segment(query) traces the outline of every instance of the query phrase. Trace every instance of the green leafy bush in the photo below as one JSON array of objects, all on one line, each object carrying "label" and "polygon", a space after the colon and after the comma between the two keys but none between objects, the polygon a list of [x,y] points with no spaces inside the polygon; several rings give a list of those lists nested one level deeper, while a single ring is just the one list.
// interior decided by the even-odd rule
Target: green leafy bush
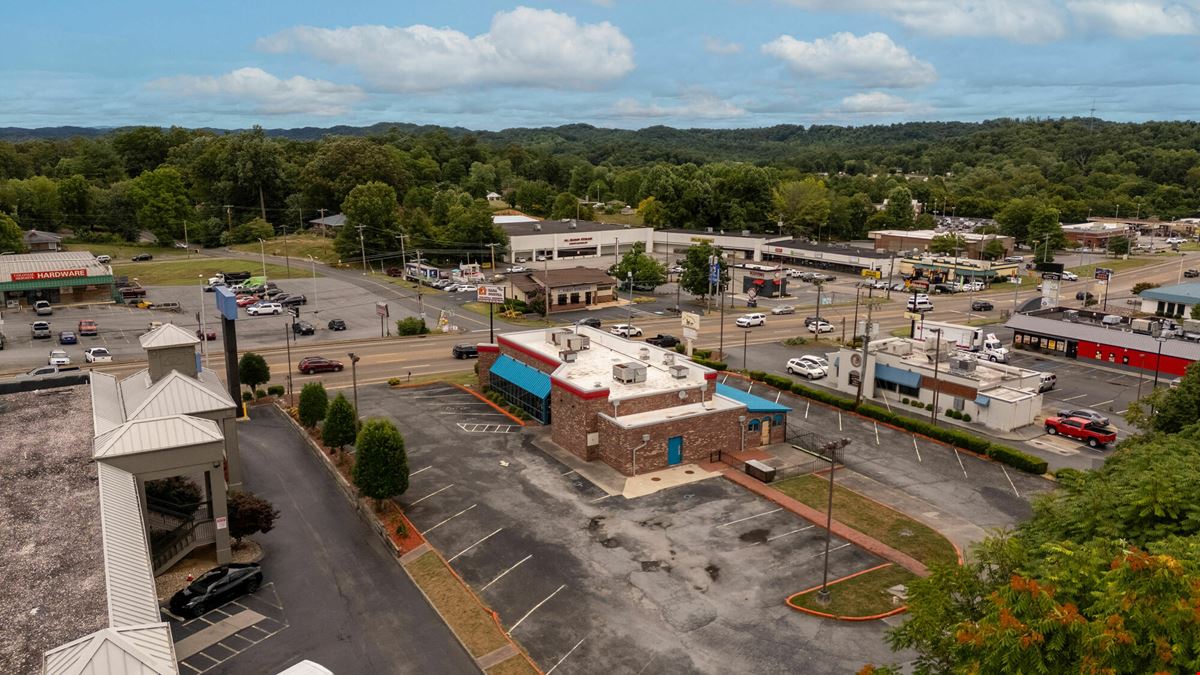
[{"label": "green leafy bush", "polygon": [[1000,462],[1021,470],[1038,475],[1046,473],[1048,466],[1047,462],[1016,449],[996,444],[990,444],[987,455]]},{"label": "green leafy bush", "polygon": [[325,418],[328,406],[328,394],[321,382],[309,382],[302,387],[298,407],[298,419],[305,426],[311,428]]},{"label": "green leafy bush", "polygon": [[725,363],[711,360],[699,357],[693,356],[693,362],[717,371],[725,371],[729,366]]},{"label": "green leafy bush", "polygon": [[285,387],[282,385],[272,385],[267,387],[267,394],[273,396],[283,396],[285,393]]},{"label": "green leafy bush", "polygon": [[257,389],[254,393],[256,399],[260,399],[265,398],[268,394],[267,390],[261,389]]},{"label": "green leafy bush", "polygon": [[769,385],[778,389],[789,390],[792,382],[789,378],[782,376],[771,374],[767,374],[763,379],[764,382]]},{"label": "green leafy bush", "polygon": [[396,321],[396,327],[397,335],[406,336],[426,334],[430,332],[423,319],[416,317],[407,317]]},{"label": "green leafy bush", "polygon": [[907,405],[910,403],[910,399],[906,397],[905,397],[903,398],[902,399],[902,404]]},{"label": "green leafy bush", "polygon": [[961,418],[964,422],[969,422],[973,419],[969,413],[962,413]]},{"label": "green leafy bush", "polygon": [[254,397],[253,393],[249,391],[242,391],[242,401],[247,402],[252,401]]}]

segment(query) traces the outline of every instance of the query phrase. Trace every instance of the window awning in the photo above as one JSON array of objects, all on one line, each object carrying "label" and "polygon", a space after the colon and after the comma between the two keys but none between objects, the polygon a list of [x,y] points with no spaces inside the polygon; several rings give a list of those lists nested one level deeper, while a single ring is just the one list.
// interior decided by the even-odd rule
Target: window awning
[{"label": "window awning", "polygon": [[974,401],[976,404],[982,407],[986,407],[990,405],[990,397],[978,393]]},{"label": "window awning", "polygon": [[792,409],[782,404],[749,393],[725,384],[719,383],[716,386],[716,394],[747,406],[748,411],[754,413],[789,413]]},{"label": "window awning", "polygon": [[877,364],[875,368],[875,378],[884,381],[916,389],[920,389],[921,374],[904,370],[884,364]]},{"label": "window awning", "polygon": [[551,389],[551,381],[549,375],[516,360],[506,355],[501,355],[490,369],[490,376],[499,377],[539,398],[547,398]]}]

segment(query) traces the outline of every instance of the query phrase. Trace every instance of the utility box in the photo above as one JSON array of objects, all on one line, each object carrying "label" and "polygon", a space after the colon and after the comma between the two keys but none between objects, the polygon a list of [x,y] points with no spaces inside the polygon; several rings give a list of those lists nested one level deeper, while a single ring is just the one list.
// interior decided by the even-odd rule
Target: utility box
[{"label": "utility box", "polygon": [[776,476],[776,469],[758,460],[749,460],[745,462],[745,472],[750,476],[765,483],[772,482]]}]

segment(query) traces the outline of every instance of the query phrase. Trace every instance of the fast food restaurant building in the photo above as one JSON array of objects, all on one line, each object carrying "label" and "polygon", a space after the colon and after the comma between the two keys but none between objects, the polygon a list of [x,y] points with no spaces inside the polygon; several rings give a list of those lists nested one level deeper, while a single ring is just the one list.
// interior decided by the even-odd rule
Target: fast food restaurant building
[{"label": "fast food restaurant building", "polygon": [[0,297],[6,307],[31,306],[35,301],[46,300],[54,304],[67,304],[94,301],[98,302],[114,300],[114,279],[110,266],[99,262],[90,252],[44,252],[40,253],[0,256]]}]

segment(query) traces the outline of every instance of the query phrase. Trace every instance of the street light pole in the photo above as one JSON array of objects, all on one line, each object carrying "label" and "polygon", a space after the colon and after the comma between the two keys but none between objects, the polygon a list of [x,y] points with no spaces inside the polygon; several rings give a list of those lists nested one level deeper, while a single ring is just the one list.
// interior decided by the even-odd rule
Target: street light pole
[{"label": "street light pole", "polygon": [[265,279],[267,276],[265,260],[265,242],[262,238],[258,238],[260,245],[260,253],[262,268],[262,275]]},{"label": "street light pole", "polygon": [[750,330],[744,330],[743,335],[744,336],[743,343],[743,369],[748,371],[748,337],[751,332]]},{"label": "street light pole", "polygon": [[310,260],[312,275],[312,280],[314,307],[314,314],[319,312],[316,277],[315,270],[315,264],[316,260],[312,255],[308,255],[308,259]]},{"label": "street light pole", "polygon": [[935,333],[934,376],[934,388],[931,415],[931,423],[937,425],[938,402],[939,398],[940,385],[938,377],[939,375],[940,353],[940,340],[942,332],[941,328],[933,328],[929,330]]},{"label": "street light pole", "polygon": [[820,330],[820,314],[821,296],[822,282],[818,280],[815,284],[817,292],[815,316],[816,320],[816,323],[814,331],[814,340],[819,342],[821,333]]},{"label": "street light pole", "polygon": [[367,269],[367,262],[365,256],[365,245],[364,234],[363,234],[365,226],[363,225],[357,225],[360,241],[360,252],[363,270],[365,275]]},{"label": "street light pole", "polygon": [[351,359],[352,369],[352,381],[354,404],[355,411],[356,429],[359,419],[358,394],[357,389],[356,366],[360,358],[355,353],[351,352],[347,356]]}]

